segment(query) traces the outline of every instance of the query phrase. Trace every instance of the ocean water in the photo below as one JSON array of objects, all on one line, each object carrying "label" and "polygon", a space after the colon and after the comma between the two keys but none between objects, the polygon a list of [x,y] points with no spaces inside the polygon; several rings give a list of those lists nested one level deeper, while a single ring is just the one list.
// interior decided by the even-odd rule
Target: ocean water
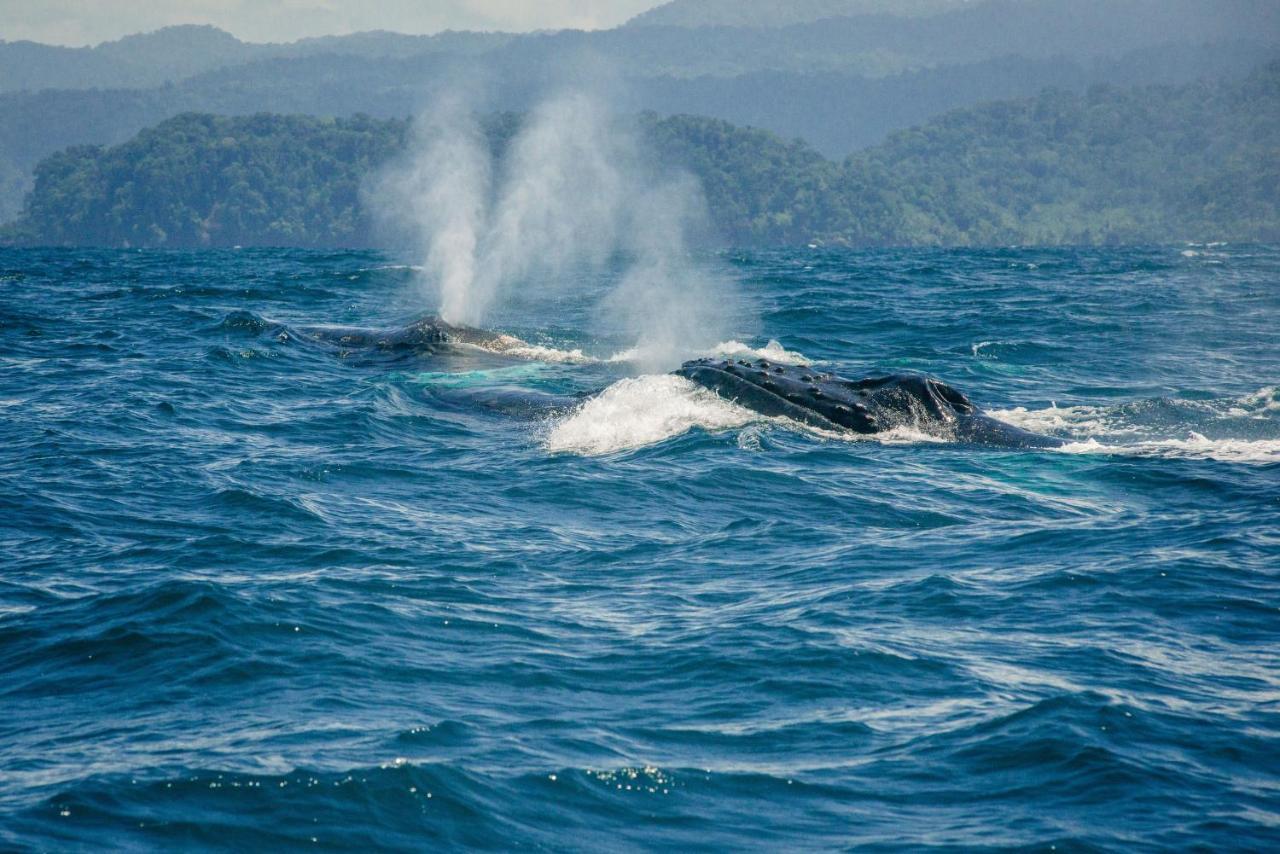
[{"label": "ocean water", "polygon": [[1280,248],[1174,245],[1144,249],[727,253],[714,260],[738,282],[746,319],[731,337],[689,347],[762,352],[848,374],[909,370],[937,375],[1004,419],[1070,440],[1063,451],[1005,451],[956,446],[908,426],[854,441],[759,417],[671,376],[635,374],[624,340],[600,325],[583,293],[609,288],[610,271],[586,274],[576,297],[522,293],[492,324],[528,343],[523,351],[393,359],[341,353],[297,334],[306,324],[390,325],[424,308],[406,260],[372,253],[2,251],[0,263],[0,848],[20,850],[828,849],[1277,850],[1280,829]]}]

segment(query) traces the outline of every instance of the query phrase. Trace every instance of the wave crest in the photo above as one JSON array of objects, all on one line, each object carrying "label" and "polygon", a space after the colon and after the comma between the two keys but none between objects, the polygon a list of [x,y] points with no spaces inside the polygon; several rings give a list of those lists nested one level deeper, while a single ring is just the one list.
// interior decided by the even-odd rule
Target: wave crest
[{"label": "wave crest", "polygon": [[1280,463],[1280,427],[1273,416],[1280,411],[1280,388],[1269,386],[1238,397],[1209,400],[1147,400],[1113,406],[1056,406],[1035,410],[1019,407],[989,412],[994,417],[1034,432],[1058,435],[1070,442],[1059,451],[1077,454],[1112,454],[1187,459],[1206,459],[1237,463],[1270,464]]},{"label": "wave crest", "polygon": [[764,418],[760,415],[724,399],[684,378],[672,375],[647,375],[618,381],[553,425],[543,443],[549,451],[601,455],[630,450],[659,442],[698,427],[709,430],[737,428]]}]

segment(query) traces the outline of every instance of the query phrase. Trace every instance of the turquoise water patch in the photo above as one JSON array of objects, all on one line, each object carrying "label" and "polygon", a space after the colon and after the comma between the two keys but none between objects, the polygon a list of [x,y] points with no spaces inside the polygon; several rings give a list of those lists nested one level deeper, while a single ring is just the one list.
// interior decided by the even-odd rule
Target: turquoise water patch
[{"label": "turquoise water patch", "polygon": [[397,373],[392,375],[392,379],[405,382],[451,388],[466,388],[491,386],[497,384],[544,379],[549,375],[548,367],[541,363],[532,362],[508,367],[457,372],[439,372]]}]

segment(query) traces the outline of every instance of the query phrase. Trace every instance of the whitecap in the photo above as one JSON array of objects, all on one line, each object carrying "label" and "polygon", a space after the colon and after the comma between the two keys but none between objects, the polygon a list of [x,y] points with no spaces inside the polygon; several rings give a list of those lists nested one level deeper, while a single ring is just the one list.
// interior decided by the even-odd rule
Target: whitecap
[{"label": "whitecap", "polygon": [[976,358],[981,358],[982,351],[986,348],[1001,342],[987,340],[975,343],[971,347],[972,355]]},{"label": "whitecap", "polygon": [[762,348],[753,348],[735,339],[719,343],[701,354],[705,357],[748,357],[754,359],[764,359],[778,364],[805,365],[814,363],[800,352],[786,350],[777,340],[771,340]]},{"label": "whitecap", "polygon": [[596,358],[586,354],[579,348],[565,349],[533,344],[511,335],[501,334],[490,340],[476,343],[471,345],[483,350],[519,358],[550,363],[583,364],[598,362]]},{"label": "whitecap", "polygon": [[1238,407],[1251,416],[1261,412],[1280,412],[1280,386],[1266,386],[1253,393],[1242,396],[1235,401]]},{"label": "whitecap", "polygon": [[548,451],[590,455],[605,455],[634,449],[657,443],[697,428],[716,430],[736,428],[764,419],[759,415],[681,377],[673,375],[647,375],[620,380],[578,407],[568,415],[552,423],[543,443]]},{"label": "whitecap", "polygon": [[1067,433],[1081,438],[1124,430],[1114,422],[1106,408],[1085,405],[1060,407],[1054,404],[1044,409],[1030,410],[1024,407],[990,410],[986,413],[992,417],[1034,433],[1047,434]]},{"label": "whitecap", "polygon": [[1071,454],[1104,454],[1185,459],[1210,459],[1228,462],[1269,464],[1280,462],[1280,439],[1265,437],[1228,437],[1210,438],[1194,428],[1202,424],[1219,423],[1223,420],[1246,418],[1268,422],[1272,413],[1280,411],[1280,398],[1277,387],[1269,386],[1240,397],[1206,401],[1174,400],[1189,414],[1180,434],[1171,435],[1173,425],[1148,424],[1136,419],[1122,407],[1056,406],[1035,410],[1020,407],[988,412],[991,416],[1033,432],[1062,436],[1069,443],[1059,451]]},{"label": "whitecap", "polygon": [[1103,443],[1093,438],[1068,444],[1056,450],[1070,454],[1101,454],[1178,459],[1202,459],[1233,463],[1266,464],[1280,463],[1280,440],[1211,439],[1192,430],[1184,439],[1166,439],[1119,445]]}]

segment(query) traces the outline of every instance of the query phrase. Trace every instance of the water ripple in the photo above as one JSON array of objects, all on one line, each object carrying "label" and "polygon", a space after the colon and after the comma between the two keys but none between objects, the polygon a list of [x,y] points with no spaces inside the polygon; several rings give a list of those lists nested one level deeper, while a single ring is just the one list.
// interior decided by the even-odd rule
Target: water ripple
[{"label": "water ripple", "polygon": [[[503,330],[582,359],[477,352],[433,361],[352,359],[291,332],[316,323],[388,326],[403,318],[414,273],[402,260],[372,253],[0,251],[0,367],[0,848],[48,850],[545,848],[1272,849],[1280,844],[1280,605],[1279,253],[1272,246],[1131,249],[811,250],[725,255],[760,322],[696,347],[811,359],[842,373],[911,369],[941,376],[1005,419],[1071,440],[1073,453],[974,450],[907,433],[855,442],[763,418],[608,357],[629,345],[597,327],[588,300],[547,299],[532,282]],[[532,413],[509,404],[521,395],[549,401]]]}]

